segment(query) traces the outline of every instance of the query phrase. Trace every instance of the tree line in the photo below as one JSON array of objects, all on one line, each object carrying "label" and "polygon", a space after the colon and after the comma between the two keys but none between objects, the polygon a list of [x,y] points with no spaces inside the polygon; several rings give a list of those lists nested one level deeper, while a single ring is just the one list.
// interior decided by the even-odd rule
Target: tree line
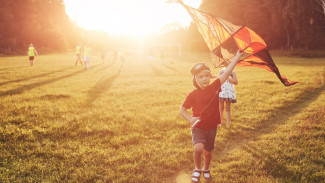
[{"label": "tree line", "polygon": [[16,52],[21,52],[27,50],[28,44],[32,43],[41,49],[48,50],[62,50],[68,47],[68,42],[76,38],[77,34],[75,35],[76,29],[69,19],[65,12],[63,1],[64,0],[0,0],[0,50],[5,53]]},{"label": "tree line", "polygon": [[270,48],[281,49],[317,49],[324,48],[325,44],[325,15],[317,10],[321,9],[320,4],[316,2],[318,0],[226,0],[204,0],[200,8],[207,11],[215,15],[225,19],[235,24],[244,25],[250,28],[260,35],[266,42]]},{"label": "tree line", "polygon": [[[200,9],[207,11],[226,20],[238,25],[244,25],[250,28],[260,35],[272,49],[320,49],[325,47],[325,15],[316,10],[320,5],[314,0],[207,0],[203,0]],[[109,47],[119,42],[119,38],[127,45],[125,42],[133,39],[126,39],[114,37],[102,31],[88,31],[81,28],[71,21],[65,11],[64,0],[0,0],[0,54],[7,53],[11,54],[25,53],[27,48],[28,44],[32,43],[37,46],[37,49],[46,52],[62,51],[73,48],[78,44],[90,43],[95,47],[99,48],[104,46]],[[201,36],[198,32],[196,27],[193,23],[188,27],[183,27],[172,24],[163,33],[148,36],[149,42],[182,43],[184,49],[195,51],[208,50]]]},{"label": "tree line", "polygon": [[30,43],[32,43],[36,46],[37,50],[43,53],[48,52],[64,51],[70,48],[74,47],[78,44],[87,44],[91,41],[97,41],[96,45],[102,44],[109,37],[104,31],[88,31],[81,28],[71,21],[66,13],[63,0],[0,0],[0,54],[25,54]]}]

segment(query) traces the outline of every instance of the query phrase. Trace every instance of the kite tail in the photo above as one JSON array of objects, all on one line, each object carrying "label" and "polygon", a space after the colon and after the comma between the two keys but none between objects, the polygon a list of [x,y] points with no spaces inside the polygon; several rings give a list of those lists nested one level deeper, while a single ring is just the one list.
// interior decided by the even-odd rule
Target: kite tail
[{"label": "kite tail", "polygon": [[286,86],[290,86],[295,84],[299,82],[291,81],[284,76],[281,76],[279,70],[275,64],[266,47],[265,49],[261,50],[254,54],[249,56],[238,63],[237,66],[239,66],[246,67],[244,66],[251,67],[255,67],[264,69],[269,71],[275,73],[282,83]]}]

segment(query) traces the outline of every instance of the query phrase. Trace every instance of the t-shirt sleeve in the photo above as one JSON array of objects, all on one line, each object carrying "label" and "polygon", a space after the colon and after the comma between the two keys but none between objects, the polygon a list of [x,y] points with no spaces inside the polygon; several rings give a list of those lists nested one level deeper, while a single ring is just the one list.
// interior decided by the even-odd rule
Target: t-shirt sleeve
[{"label": "t-shirt sleeve", "polygon": [[218,78],[211,84],[213,88],[217,91],[221,92],[221,83],[220,78]]},{"label": "t-shirt sleeve", "polygon": [[193,94],[191,93],[189,93],[186,98],[183,104],[182,103],[182,107],[187,108],[185,109],[190,109],[193,105],[194,101]]}]

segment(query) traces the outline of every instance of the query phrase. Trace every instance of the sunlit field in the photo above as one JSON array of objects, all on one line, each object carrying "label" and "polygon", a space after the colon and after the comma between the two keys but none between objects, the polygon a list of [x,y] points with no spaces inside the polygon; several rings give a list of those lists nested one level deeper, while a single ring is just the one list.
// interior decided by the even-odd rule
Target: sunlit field
[{"label": "sunlit field", "polygon": [[[181,118],[178,111],[186,96],[193,88],[190,68],[196,62],[207,61],[211,67],[209,54],[205,53],[185,53],[180,57],[167,55],[164,59],[154,56],[153,60],[131,54],[127,55],[124,67],[119,71],[120,60],[113,62],[113,55],[109,53],[103,63],[99,56],[95,56],[91,62],[89,70],[84,70],[82,66],[74,67],[75,58],[72,54],[43,55],[36,57],[34,66],[30,67],[27,56],[7,57],[0,57],[0,182],[153,182],[189,182],[193,167],[191,134],[188,122]],[[201,182],[325,182],[325,58],[313,58],[274,57],[281,74],[300,83],[286,88],[274,74],[263,69],[236,67],[239,83],[236,88],[238,102],[232,106],[232,128],[221,126],[218,130],[211,167],[212,180],[207,181],[201,176]]]}]

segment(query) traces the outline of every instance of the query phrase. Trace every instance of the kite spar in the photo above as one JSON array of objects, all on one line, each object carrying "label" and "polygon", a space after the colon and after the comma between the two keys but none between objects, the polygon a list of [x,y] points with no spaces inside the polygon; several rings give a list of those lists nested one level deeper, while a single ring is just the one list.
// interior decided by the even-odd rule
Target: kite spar
[{"label": "kite spar", "polygon": [[227,66],[235,55],[238,49],[245,52],[247,56],[243,59],[237,64],[239,66],[256,67],[265,69],[271,72],[275,73],[282,83],[286,86],[290,86],[295,84],[298,82],[291,81],[284,76],[281,76],[279,71],[268,51],[267,46],[263,39],[257,34],[252,30],[247,27],[233,24],[221,18],[204,11],[196,9],[186,5],[180,0],[172,0],[171,2],[176,2],[181,4],[188,12],[192,18],[196,25],[199,31],[203,37],[211,53],[213,66],[218,67]]}]

